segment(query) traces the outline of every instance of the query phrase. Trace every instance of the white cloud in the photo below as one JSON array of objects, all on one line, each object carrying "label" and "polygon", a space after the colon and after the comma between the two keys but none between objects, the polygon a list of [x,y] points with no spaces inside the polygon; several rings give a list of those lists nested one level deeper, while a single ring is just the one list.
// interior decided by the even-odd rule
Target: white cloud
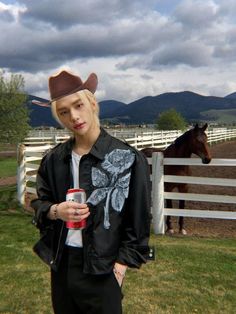
[{"label": "white cloud", "polygon": [[164,66],[162,65],[172,66],[184,64],[194,67],[198,67],[210,65],[211,61],[211,57],[212,49],[198,41],[186,41],[184,42],[170,43],[169,45],[165,46],[154,54],[151,65],[148,65],[150,69],[158,67],[159,65]]},{"label": "white cloud", "polygon": [[0,26],[1,30],[0,41],[0,67],[24,75],[27,89],[30,93],[47,98],[47,77],[61,68],[65,67],[79,74],[84,80],[90,72],[97,72],[99,79],[99,86],[96,94],[99,100],[106,99],[115,99],[119,101],[129,102],[148,95],[156,95],[164,92],[173,91],[190,90],[208,95],[212,93],[223,96],[236,90],[235,63],[236,41],[236,5],[234,0],[182,0],[168,1],[91,0],[85,2],[70,0],[47,0],[37,1],[25,0],[11,1],[11,5],[2,0],[0,4]]},{"label": "white cloud", "polygon": [[2,16],[3,17],[8,17],[7,21],[14,21],[12,20],[18,21],[19,17],[22,13],[26,12],[26,6],[22,5],[17,4],[19,3],[13,4],[6,4],[2,2],[0,2],[0,13]]},{"label": "white cloud", "polygon": [[216,21],[217,18],[218,6],[214,1],[204,0],[183,0],[177,7],[174,13],[174,15],[177,21],[181,22],[185,27],[190,27],[188,28],[193,29],[195,28],[198,30],[209,26]]}]

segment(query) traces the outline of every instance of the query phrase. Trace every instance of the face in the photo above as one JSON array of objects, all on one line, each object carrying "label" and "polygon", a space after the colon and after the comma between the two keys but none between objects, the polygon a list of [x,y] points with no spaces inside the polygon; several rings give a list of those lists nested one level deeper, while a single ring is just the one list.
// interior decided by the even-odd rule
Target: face
[{"label": "face", "polygon": [[206,164],[210,163],[211,159],[211,156],[207,142],[207,136],[200,128],[196,137],[194,144],[195,149],[194,153],[199,156],[202,160],[202,163]]},{"label": "face", "polygon": [[84,136],[91,132],[98,127],[96,117],[96,106],[93,102],[88,100],[85,96],[82,97],[79,93],[75,93],[64,97],[56,102],[56,111],[59,118],[62,124],[76,135]]}]

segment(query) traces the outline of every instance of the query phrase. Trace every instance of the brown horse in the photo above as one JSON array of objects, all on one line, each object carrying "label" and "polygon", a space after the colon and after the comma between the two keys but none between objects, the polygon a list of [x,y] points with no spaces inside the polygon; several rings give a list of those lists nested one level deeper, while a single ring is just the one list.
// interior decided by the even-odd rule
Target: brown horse
[{"label": "brown horse", "polygon": [[[203,164],[208,164],[211,160],[211,156],[207,142],[207,136],[205,132],[208,126],[206,123],[201,129],[196,123],[195,127],[187,131],[182,135],[175,140],[174,143],[169,146],[163,151],[164,157],[175,158],[190,158],[191,154],[195,154],[201,158]],[[167,175],[180,175],[184,176],[191,175],[190,168],[189,166],[180,166],[182,165],[170,166],[166,165],[164,168],[164,173]],[[164,185],[165,191],[170,192],[176,187],[180,193],[188,193],[188,185],[184,183],[165,183]],[[149,148],[145,148],[141,150],[146,157],[151,157],[153,152],[160,152],[161,150],[157,148],[151,147]],[[173,234],[174,232],[170,216],[167,216],[166,223],[167,226],[166,233]],[[184,218],[179,216],[179,233],[183,234],[187,233],[184,227]],[[179,208],[184,209],[185,205],[185,201],[180,199],[179,204]],[[166,201],[167,208],[172,208],[172,200],[168,199]]]}]

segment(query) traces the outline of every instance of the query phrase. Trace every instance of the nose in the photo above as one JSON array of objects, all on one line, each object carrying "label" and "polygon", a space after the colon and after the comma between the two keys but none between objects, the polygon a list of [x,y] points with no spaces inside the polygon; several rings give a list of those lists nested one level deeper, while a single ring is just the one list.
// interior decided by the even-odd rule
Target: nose
[{"label": "nose", "polygon": [[209,164],[211,162],[211,158],[208,158],[206,157],[202,159],[202,163],[205,164]]},{"label": "nose", "polygon": [[70,114],[71,116],[71,121],[74,122],[78,120],[79,120],[80,117],[79,116],[78,112],[76,110],[72,109],[71,110]]}]

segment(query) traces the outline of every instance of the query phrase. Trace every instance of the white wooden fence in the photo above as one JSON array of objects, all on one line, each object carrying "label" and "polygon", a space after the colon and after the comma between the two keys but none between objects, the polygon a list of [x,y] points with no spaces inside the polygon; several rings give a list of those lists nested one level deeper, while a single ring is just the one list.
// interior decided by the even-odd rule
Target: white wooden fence
[{"label": "white wooden fence", "polygon": [[206,218],[231,219],[236,219],[236,211],[226,211],[204,210],[197,210],[189,208],[182,209],[170,208],[165,207],[165,199],[194,201],[201,202],[210,202],[228,204],[236,204],[236,196],[225,195],[205,194],[170,192],[166,192],[164,189],[164,183],[169,182],[195,184],[221,186],[236,187],[236,179],[199,177],[187,176],[164,175],[164,165],[183,165],[207,167],[218,166],[220,167],[225,166],[236,166],[236,159],[212,159],[211,164],[202,164],[201,159],[197,158],[164,158],[162,152],[153,154],[149,161],[152,165],[152,173],[153,213],[153,218],[154,232],[157,234],[164,234],[165,224],[165,216],[169,215],[172,216],[195,217]]},{"label": "white wooden fence", "polygon": [[[175,209],[168,209],[164,207],[165,199],[169,198],[174,199],[192,200],[201,202],[204,201],[210,202],[231,203],[236,204],[236,197],[224,195],[185,194],[169,192],[164,192],[164,182],[173,182],[197,184],[203,184],[223,186],[236,186],[236,179],[208,178],[165,176],[163,169],[164,165],[199,165],[203,166],[200,159],[188,158],[189,159],[179,158],[163,158],[161,153],[154,153],[152,159],[153,174],[155,173],[152,178],[153,210],[153,220],[155,233],[164,233],[164,220],[165,215],[196,217],[232,219],[236,219],[236,212],[219,211],[193,210],[187,209],[183,210]],[[27,193],[36,194],[35,184],[36,180],[36,173],[41,159],[46,150],[54,146],[55,144],[68,138],[67,137],[53,138],[53,141],[43,138],[43,144],[39,140],[29,139],[24,143],[19,145],[18,150],[17,190],[19,202],[24,205]],[[150,146],[165,148],[177,138],[181,133],[181,131],[152,132],[151,134],[141,134],[134,138],[129,138],[125,140],[138,149]],[[208,132],[209,143],[213,143],[236,138],[236,129],[216,129]],[[213,159],[210,164],[203,167],[220,166],[236,166],[236,159]]]},{"label": "white wooden fence", "polygon": [[[130,135],[128,136],[127,131],[122,131],[112,130],[108,129],[107,131],[111,134],[125,141],[134,147],[138,149],[151,146],[161,148],[161,149],[166,147],[174,141],[178,137],[184,132],[177,130],[164,131],[142,132],[144,131],[136,132],[130,131]],[[27,137],[22,144],[26,146],[32,146],[51,145],[55,145],[68,139],[70,135],[70,132],[66,131],[58,133],[57,131],[54,133],[43,133],[39,132],[37,137],[35,133],[33,134],[36,136]],[[208,136],[208,143],[210,144],[222,141],[224,141],[236,138],[236,129],[218,128],[207,130],[206,132]]]},{"label": "white wooden fence", "polygon": [[[179,136],[183,133],[179,130],[162,131],[146,132],[133,133],[131,130],[130,136],[127,135],[127,131],[121,132],[116,131],[112,130],[107,130],[110,134],[119,138],[125,141],[131,145],[138,149],[144,147],[152,146],[156,147],[163,148],[167,146],[171,143]],[[43,136],[34,136],[28,137],[24,140],[23,144],[27,146],[37,146],[44,145],[48,144],[55,145],[64,141],[68,139],[71,134],[67,131],[63,135],[63,133],[57,134],[59,133],[51,134],[47,133]],[[235,130],[235,138],[236,136],[236,128]]]}]

